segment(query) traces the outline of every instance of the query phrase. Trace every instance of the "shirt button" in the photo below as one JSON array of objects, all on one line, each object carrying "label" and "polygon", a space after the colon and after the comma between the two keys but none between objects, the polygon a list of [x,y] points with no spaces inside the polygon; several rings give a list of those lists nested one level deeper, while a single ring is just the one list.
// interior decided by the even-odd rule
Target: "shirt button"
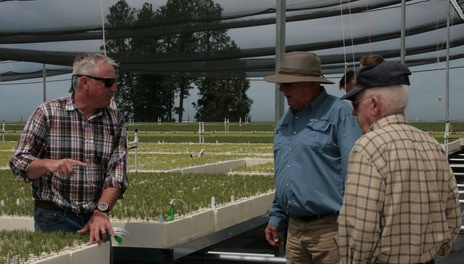
[{"label": "shirt button", "polygon": [[290,168],[290,165],[287,165],[287,168]]},{"label": "shirt button", "polygon": [[296,135],[298,133],[295,131],[293,131],[293,134]]}]

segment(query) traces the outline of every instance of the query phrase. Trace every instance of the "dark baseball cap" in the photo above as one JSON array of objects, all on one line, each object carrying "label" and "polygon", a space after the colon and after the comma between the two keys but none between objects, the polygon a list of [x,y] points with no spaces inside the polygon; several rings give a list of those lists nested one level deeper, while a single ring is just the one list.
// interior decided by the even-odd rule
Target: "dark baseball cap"
[{"label": "dark baseball cap", "polygon": [[396,85],[410,85],[409,78],[408,76],[412,74],[407,67],[402,64],[398,62],[389,61],[385,61],[377,65],[362,67],[358,72],[356,79],[356,87],[352,90],[341,97],[340,99],[350,99],[359,93],[367,89],[377,87],[386,87]]}]

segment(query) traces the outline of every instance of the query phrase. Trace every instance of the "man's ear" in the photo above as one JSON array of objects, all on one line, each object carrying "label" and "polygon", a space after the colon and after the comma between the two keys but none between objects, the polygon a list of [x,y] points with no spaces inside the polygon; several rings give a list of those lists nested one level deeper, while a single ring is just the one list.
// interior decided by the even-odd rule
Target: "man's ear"
[{"label": "man's ear", "polygon": [[90,79],[88,78],[81,78],[81,80],[80,80],[82,85],[81,85],[84,89],[88,89],[89,87],[89,83]]},{"label": "man's ear", "polygon": [[378,97],[377,96],[373,96],[372,98],[371,96],[370,102],[368,102],[370,108],[374,115],[375,116],[381,115],[381,108],[382,104]]}]

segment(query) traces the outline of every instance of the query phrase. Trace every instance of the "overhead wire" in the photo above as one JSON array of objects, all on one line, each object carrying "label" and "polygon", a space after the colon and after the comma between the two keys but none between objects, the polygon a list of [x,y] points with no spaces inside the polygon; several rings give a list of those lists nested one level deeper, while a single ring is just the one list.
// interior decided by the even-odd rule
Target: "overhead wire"
[{"label": "overhead wire", "polygon": [[352,57],[353,66],[352,64],[353,71],[355,71],[356,64],[355,60],[354,51],[354,45],[353,28],[352,18],[351,9],[351,1],[348,1],[349,18],[350,32],[351,45],[352,53],[351,51]]},{"label": "overhead wire", "polygon": [[[327,40],[321,39],[286,45],[287,50],[310,50],[314,51],[340,48],[340,49],[327,55],[321,54],[321,59],[324,63],[324,74],[339,74],[345,71],[345,66],[350,63],[349,53],[348,26],[350,26],[352,48],[357,52],[356,48],[361,45],[369,45],[369,49],[365,46],[361,52],[381,52],[385,58],[397,58],[397,49],[392,46],[390,50],[376,48],[380,42],[398,38],[398,31],[377,31],[375,22],[376,11],[397,8],[391,1],[368,1],[366,6],[366,0],[343,0],[343,7],[340,0],[335,2],[331,1],[326,4],[329,8],[321,8],[317,0],[317,10],[302,13],[303,8],[299,6],[290,7],[299,11],[289,17],[292,22],[339,16],[340,12],[339,8],[343,10],[345,24],[343,32],[343,40],[336,36]],[[271,46],[252,48],[241,48],[240,52],[176,53],[131,53],[129,57],[118,54],[111,54],[127,71],[154,72],[161,74],[171,74],[177,72],[187,72],[193,76],[213,75],[217,72],[218,78],[227,78],[226,73],[244,72],[250,77],[263,76],[274,69],[274,62],[267,58],[275,53],[275,48]],[[106,27],[102,36],[101,28],[97,30],[92,30],[93,38],[98,41],[103,41],[104,47],[107,39],[116,39],[134,37],[151,37],[184,32],[195,32],[199,30],[220,29],[236,29],[240,28],[267,25],[267,19],[250,20],[231,23],[217,23],[221,26],[216,28],[217,24],[200,24],[189,27],[156,27],[156,31],[150,25],[140,30],[134,27],[115,29]],[[27,61],[57,65],[64,65],[69,66],[77,52],[31,50],[6,48],[0,47],[0,57],[22,61]],[[412,66],[426,64],[436,60],[436,56],[431,53],[437,50],[436,39],[428,45],[421,42],[421,46],[408,49],[408,55],[414,54],[418,55],[429,53],[426,58],[411,59],[407,63]],[[408,37],[421,34],[437,28],[445,29],[446,24],[429,21],[408,29]],[[24,39],[44,41],[53,36],[61,36],[61,33],[71,33],[71,31],[54,31],[44,35],[25,35]],[[464,45],[464,37],[457,33],[459,37],[453,40],[453,44],[456,49]],[[16,38],[15,34],[0,32],[0,40]],[[453,52],[453,59],[463,58],[464,53]],[[360,28],[355,27],[359,17],[364,18]],[[352,51],[353,61],[361,56]],[[369,34],[357,32],[361,30],[366,30],[369,24]],[[464,24],[462,20],[454,21],[453,25]],[[341,42],[342,40],[346,49],[342,51]],[[106,20],[101,11],[101,21]],[[407,5],[419,5],[416,1]],[[458,26],[457,32],[464,27]],[[345,17],[350,12],[349,20]],[[441,56],[442,62],[445,56]]]},{"label": "overhead wire", "polygon": [[102,33],[102,42],[104,54],[105,56],[107,55],[106,50],[106,46],[105,33],[105,23],[103,7],[103,0],[100,0],[100,11],[101,15]]},{"label": "overhead wire", "polygon": [[343,5],[343,0],[340,0],[340,13],[341,21],[342,35],[343,49],[343,53],[345,69],[345,75],[346,73],[347,64],[346,53],[346,48],[345,35],[344,22]]},{"label": "overhead wire", "polygon": [[[349,66],[347,62],[347,55],[345,37],[345,28],[343,8],[343,0],[339,0],[340,6],[340,12],[341,22],[342,34],[343,46],[344,68],[344,75],[342,76],[346,76],[347,72],[347,70]],[[351,49],[352,64],[353,72],[355,72],[355,65],[356,67],[354,52],[354,46],[353,31],[351,15],[351,4],[349,0],[348,2],[349,24],[350,31]],[[347,78],[344,78],[344,86],[348,85],[347,84]]]},{"label": "overhead wire", "polygon": [[366,3],[366,14],[367,18],[368,34],[368,40],[369,54],[371,54],[371,51],[372,53],[370,42],[371,44],[371,26],[370,19],[369,4],[369,0],[367,0]]}]

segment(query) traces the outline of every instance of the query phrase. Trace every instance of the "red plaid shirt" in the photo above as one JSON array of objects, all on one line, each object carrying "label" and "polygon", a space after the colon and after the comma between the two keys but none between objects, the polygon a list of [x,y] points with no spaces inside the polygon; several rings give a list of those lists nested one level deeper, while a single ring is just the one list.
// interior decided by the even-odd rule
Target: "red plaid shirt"
[{"label": "red plaid shirt", "polygon": [[103,189],[110,187],[120,188],[123,194],[128,186],[128,179],[126,174],[127,162],[127,133],[122,115],[117,111],[110,108],[101,109],[88,119],[77,109],[71,93],[71,95],[42,104],[33,112],[27,122],[20,138],[16,152],[10,161],[10,166],[13,173],[29,182],[26,173],[30,163],[37,159],[73,159],[81,161],[88,165],[84,167],[75,166],[76,175],[72,176],[66,175],[59,175],[49,172],[36,180],[31,181],[33,197],[38,200],[50,201],[64,208],[76,213],[88,213],[94,209]]}]

